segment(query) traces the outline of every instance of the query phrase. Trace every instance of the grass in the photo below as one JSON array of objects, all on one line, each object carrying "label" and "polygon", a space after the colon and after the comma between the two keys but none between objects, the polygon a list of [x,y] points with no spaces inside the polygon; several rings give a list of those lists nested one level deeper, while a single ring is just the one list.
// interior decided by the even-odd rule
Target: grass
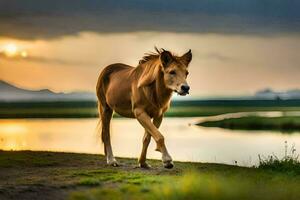
[{"label": "grass", "polygon": [[[60,107],[62,106],[55,107],[55,105],[50,105],[54,107],[50,107],[13,107],[0,107],[0,118],[93,118],[98,116],[96,107]],[[300,111],[300,107],[270,107],[236,106],[238,107],[232,106],[171,106],[167,113],[164,115],[167,117],[191,117],[210,116],[229,113],[243,112],[266,111]],[[121,117],[116,114],[114,117]]]},{"label": "grass", "polygon": [[291,148],[289,152],[288,149],[288,145],[286,140],[285,143],[285,153],[282,159],[275,155],[270,155],[266,158],[259,155],[259,165],[258,167],[262,169],[266,169],[270,170],[283,172],[285,173],[296,174],[300,175],[300,167],[299,154],[296,153],[296,150],[294,144]]},{"label": "grass", "polygon": [[288,132],[299,131],[300,129],[300,117],[296,116],[291,116],[271,117],[249,116],[244,116],[246,117],[234,118],[228,118],[220,120],[212,121],[205,121],[198,124],[198,125],[206,127],[218,127],[230,129],[243,130],[272,130],[277,131]]},{"label": "grass", "polygon": [[0,151],[0,199],[40,199],[38,198],[49,199],[88,200],[97,199],[172,199],[176,200],[187,199],[279,199],[299,199],[300,174],[296,173],[288,173],[285,171],[262,167],[254,168],[250,168],[219,164],[180,162],[175,162],[175,168],[171,170],[163,169],[161,161],[153,160],[148,161],[154,167],[149,170],[144,170],[136,167],[136,159],[122,158],[118,158],[122,165],[116,169],[106,165],[103,156],[98,155],[67,153],[19,151]]},{"label": "grass", "polygon": [[[264,181],[258,180],[257,186],[252,182],[257,180],[248,179],[241,181],[241,177],[229,177],[227,178],[221,175],[207,174],[201,174],[197,172],[190,172],[180,177],[168,177],[159,183],[154,184],[144,183],[140,185],[131,185],[125,184],[118,188],[92,189],[84,192],[76,192],[72,194],[69,199],[74,200],[108,199],[170,199],[174,200],[197,199],[242,199],[296,199],[300,197],[298,193],[297,186],[299,184],[289,183],[282,188],[282,185],[278,183],[278,180]],[[287,183],[289,181],[281,177],[280,181]]]},{"label": "grass", "polygon": [[[173,101],[171,102],[171,106],[165,116],[170,117],[187,117],[210,116],[228,113],[256,111],[300,111],[300,100],[225,100],[218,99],[220,100],[195,100]],[[90,118],[97,117],[98,113],[97,110],[97,102],[93,101],[51,101],[47,102],[0,102],[0,118]],[[119,117],[121,116],[115,115],[113,117]]]}]

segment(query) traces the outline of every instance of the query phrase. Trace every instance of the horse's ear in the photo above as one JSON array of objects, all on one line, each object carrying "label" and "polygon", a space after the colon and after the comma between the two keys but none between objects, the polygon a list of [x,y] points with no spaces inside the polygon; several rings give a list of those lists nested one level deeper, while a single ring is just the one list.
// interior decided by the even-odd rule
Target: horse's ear
[{"label": "horse's ear", "polygon": [[192,59],[192,54],[190,49],[189,51],[184,54],[184,55],[180,57],[181,61],[187,66],[188,66]]},{"label": "horse's ear", "polygon": [[162,64],[163,67],[167,67],[173,60],[174,59],[172,55],[169,51],[165,51],[165,49],[160,55],[160,60]]},{"label": "horse's ear", "polygon": [[160,67],[158,66],[150,66],[146,68],[145,68],[138,81],[138,87],[141,87],[149,85],[154,82],[154,81],[158,75],[158,73],[160,69]]}]

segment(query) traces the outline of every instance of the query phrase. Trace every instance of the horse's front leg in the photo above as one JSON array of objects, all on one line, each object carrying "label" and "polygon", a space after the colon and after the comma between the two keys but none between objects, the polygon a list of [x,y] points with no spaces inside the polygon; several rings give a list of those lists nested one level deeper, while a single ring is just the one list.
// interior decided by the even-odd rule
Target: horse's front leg
[{"label": "horse's front leg", "polygon": [[152,123],[151,119],[147,113],[144,110],[135,108],[134,112],[135,116],[140,123],[145,129],[154,139],[156,142],[157,146],[156,150],[161,152],[162,154],[162,161],[165,168],[172,168],[173,166],[172,159],[168,152],[166,147],[165,144],[163,135],[160,133],[156,126]]},{"label": "horse's front leg", "polygon": [[146,163],[146,159],[147,149],[149,145],[151,139],[151,135],[146,130],[143,137],[143,142],[142,151],[138,161],[139,162],[139,166],[142,168],[150,168],[151,166]]},{"label": "horse's front leg", "polygon": [[[149,133],[145,130],[144,136],[143,139],[143,144],[142,151],[140,157],[138,161],[139,161],[139,166],[142,168],[150,168],[151,166],[146,163],[146,159],[147,149],[151,140],[151,134]],[[153,119],[153,123],[158,129],[160,125],[162,121],[162,119],[163,117],[161,116],[157,118],[155,118]]]}]

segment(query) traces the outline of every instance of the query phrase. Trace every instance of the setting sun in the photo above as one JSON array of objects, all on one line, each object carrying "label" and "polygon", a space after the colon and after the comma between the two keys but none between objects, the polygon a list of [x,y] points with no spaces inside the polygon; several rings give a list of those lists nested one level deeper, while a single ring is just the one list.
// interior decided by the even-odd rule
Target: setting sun
[{"label": "setting sun", "polygon": [[19,57],[24,58],[28,57],[28,53],[27,51],[23,49],[19,46],[14,43],[11,43],[7,44],[2,47],[2,51],[1,52],[6,56],[11,58],[15,57]]},{"label": "setting sun", "polygon": [[16,55],[18,51],[18,47],[14,44],[10,43],[12,44],[7,44],[4,48],[4,52],[6,56],[11,57],[15,56]]}]

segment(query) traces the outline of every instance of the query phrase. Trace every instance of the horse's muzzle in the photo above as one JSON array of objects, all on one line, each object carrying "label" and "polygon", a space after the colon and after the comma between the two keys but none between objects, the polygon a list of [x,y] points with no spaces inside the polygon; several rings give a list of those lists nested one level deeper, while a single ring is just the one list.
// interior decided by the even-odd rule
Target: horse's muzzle
[{"label": "horse's muzzle", "polygon": [[179,95],[184,96],[188,94],[189,94],[190,87],[188,85],[185,84],[181,85],[179,92],[178,90],[174,91],[177,92]]}]

